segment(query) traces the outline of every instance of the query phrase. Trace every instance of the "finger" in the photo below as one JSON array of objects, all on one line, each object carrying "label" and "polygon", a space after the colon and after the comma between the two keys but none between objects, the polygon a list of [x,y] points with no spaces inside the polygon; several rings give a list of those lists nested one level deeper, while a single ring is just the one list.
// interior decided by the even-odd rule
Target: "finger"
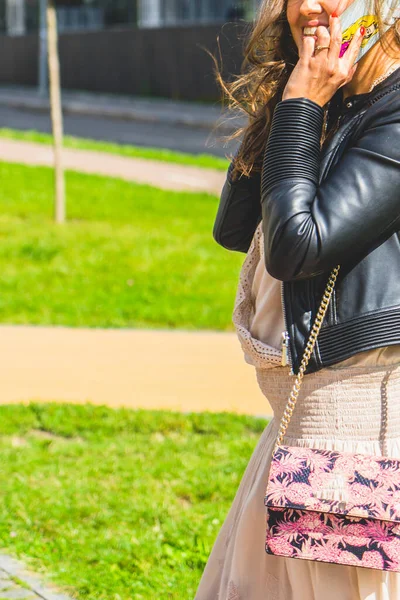
[{"label": "finger", "polygon": [[349,68],[353,65],[359,54],[363,38],[365,33],[365,27],[360,27],[355,34],[352,39],[349,46],[347,51],[341,60],[344,60],[347,64]]},{"label": "finger", "polygon": [[316,44],[314,38],[310,36],[303,38],[303,42],[302,47],[299,58],[306,61],[310,59],[314,54]]},{"label": "finger", "polygon": [[339,86],[342,87],[348,84],[353,78],[358,67],[358,63],[356,63],[351,69],[347,79]]},{"label": "finger", "polygon": [[358,63],[356,63],[352,68],[349,75],[348,81],[350,82],[352,79],[358,67]]},{"label": "finger", "polygon": [[318,46],[327,47],[321,50],[317,50],[315,56],[318,56],[319,54],[323,54],[327,57],[331,39],[329,32],[327,28],[323,26],[318,26],[316,32],[317,40],[315,44],[315,48],[318,48]]},{"label": "finger", "polygon": [[330,34],[331,40],[330,44],[329,57],[330,59],[337,60],[340,54],[341,47],[342,43],[342,30],[339,18],[331,15],[330,18]]}]

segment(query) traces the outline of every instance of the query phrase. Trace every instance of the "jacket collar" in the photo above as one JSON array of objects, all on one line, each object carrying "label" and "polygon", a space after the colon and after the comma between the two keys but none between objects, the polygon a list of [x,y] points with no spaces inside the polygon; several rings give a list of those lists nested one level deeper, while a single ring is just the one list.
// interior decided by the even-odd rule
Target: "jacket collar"
[{"label": "jacket collar", "polygon": [[374,102],[380,95],[383,92],[389,91],[391,87],[400,81],[400,66],[395,71],[379,84],[370,92],[361,94],[356,94],[348,97],[343,101],[342,99],[342,107],[341,112],[344,113],[356,111],[363,107],[365,105]]}]

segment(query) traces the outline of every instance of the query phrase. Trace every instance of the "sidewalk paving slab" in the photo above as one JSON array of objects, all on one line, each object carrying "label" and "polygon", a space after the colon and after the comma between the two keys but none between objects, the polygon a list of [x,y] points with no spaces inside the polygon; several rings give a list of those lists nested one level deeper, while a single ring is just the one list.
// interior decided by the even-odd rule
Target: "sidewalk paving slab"
[{"label": "sidewalk paving slab", "polygon": [[0,354],[2,358],[0,369],[0,404],[39,401],[83,403],[87,402],[114,407],[172,410],[183,412],[231,412],[261,416],[272,416],[271,408],[257,385],[255,368],[246,363],[236,333],[204,331],[111,329],[90,329],[31,326],[5,326],[0,326]]},{"label": "sidewalk paving slab", "polygon": [[[117,155],[94,151],[63,148],[64,167],[69,170],[118,178],[133,182],[145,184],[164,189],[179,191],[204,192],[219,196],[226,178],[225,172],[212,169],[206,169],[160,161],[126,157]],[[37,166],[54,166],[54,152],[52,147],[43,144],[6,139],[2,138],[0,142],[0,161]]]},{"label": "sidewalk paving slab", "polygon": [[12,557],[5,554],[0,554],[0,600],[10,599],[31,600],[73,600],[68,596],[55,590],[55,586],[45,585],[40,577],[27,568],[22,562]]},{"label": "sidewalk paving slab", "polygon": [[[106,117],[152,123],[158,122],[181,125],[193,128],[200,128],[211,129],[218,127],[219,132],[229,134],[243,124],[244,120],[241,115],[228,113],[219,103],[209,104],[167,99],[117,95],[69,90],[62,90],[62,97],[63,109],[65,113]],[[43,97],[39,95],[37,88],[25,86],[14,86],[0,85],[0,105],[15,108],[49,112],[49,101],[47,96]]]}]

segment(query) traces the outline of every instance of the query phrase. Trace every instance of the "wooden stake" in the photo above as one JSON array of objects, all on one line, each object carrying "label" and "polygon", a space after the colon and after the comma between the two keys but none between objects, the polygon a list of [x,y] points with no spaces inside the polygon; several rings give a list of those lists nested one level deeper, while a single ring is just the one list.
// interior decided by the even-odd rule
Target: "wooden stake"
[{"label": "wooden stake", "polygon": [[65,198],[65,181],[63,163],[63,122],[61,98],[60,71],[58,48],[57,17],[56,12],[55,0],[47,0],[47,17],[48,39],[48,55],[50,90],[50,95],[51,115],[54,147],[55,169],[55,222],[64,224],[66,215]]}]

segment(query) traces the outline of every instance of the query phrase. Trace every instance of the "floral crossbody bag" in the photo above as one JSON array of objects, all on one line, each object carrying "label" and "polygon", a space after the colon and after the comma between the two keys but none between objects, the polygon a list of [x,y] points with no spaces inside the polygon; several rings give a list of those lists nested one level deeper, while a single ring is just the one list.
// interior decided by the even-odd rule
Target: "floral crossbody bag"
[{"label": "floral crossbody bag", "polygon": [[298,447],[284,446],[284,438],[298,398],[303,378],[329,304],[340,267],[338,265],[331,273],[306,346],[298,373],[281,421],[273,454],[264,501],[267,511],[266,543],[265,548],[268,554],[286,557],[400,572],[400,460],[391,458]]}]

